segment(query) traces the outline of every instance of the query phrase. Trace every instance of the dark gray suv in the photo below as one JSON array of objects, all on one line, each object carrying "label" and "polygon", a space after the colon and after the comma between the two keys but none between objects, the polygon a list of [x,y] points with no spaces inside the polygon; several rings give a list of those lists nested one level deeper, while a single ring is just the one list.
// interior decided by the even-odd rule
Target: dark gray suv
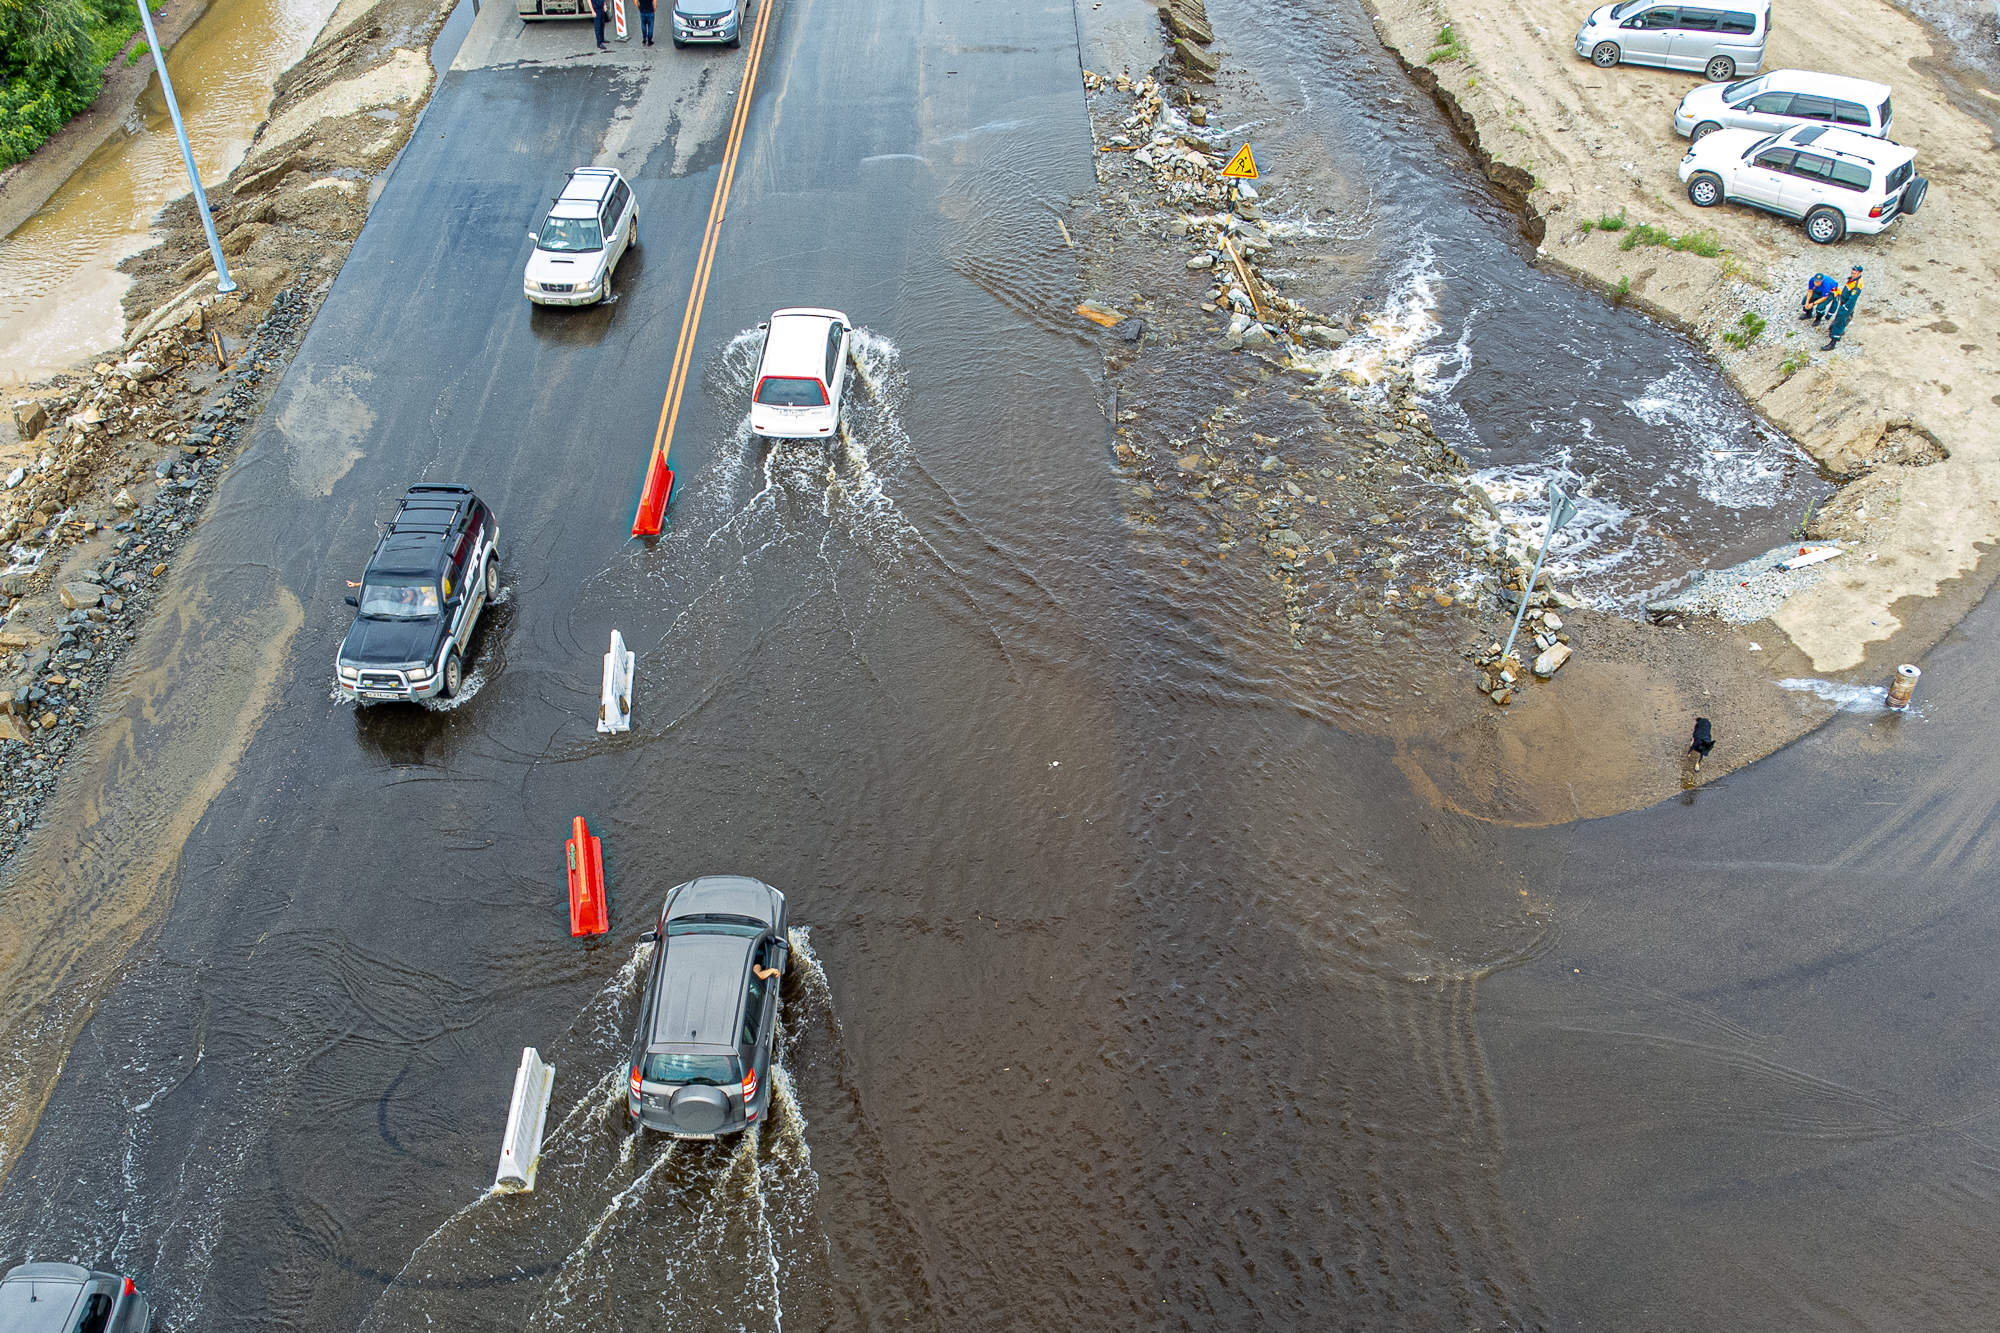
[{"label": "dark gray suv", "polygon": [[668,894],[656,929],[645,937],[655,941],[652,965],[631,1054],[628,1108],[637,1125],[689,1139],[710,1139],[744,1130],[767,1112],[771,1094],[769,1071],[779,999],[778,992],[788,955],[786,900],[780,890],[743,876],[707,876],[678,886]]},{"label": "dark gray suv", "polygon": [[131,1279],[69,1263],[33,1262],[14,1266],[0,1282],[0,1333],[144,1333],[150,1318],[148,1303]]}]

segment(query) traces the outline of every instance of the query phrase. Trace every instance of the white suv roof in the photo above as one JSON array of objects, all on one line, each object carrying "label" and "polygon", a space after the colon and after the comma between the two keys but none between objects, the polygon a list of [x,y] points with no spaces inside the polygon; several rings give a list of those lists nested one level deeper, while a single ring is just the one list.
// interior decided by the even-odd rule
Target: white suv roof
[{"label": "white suv roof", "polygon": [[550,215],[558,217],[595,216],[599,206],[617,182],[619,173],[614,169],[585,167],[573,171],[551,207]]},{"label": "white suv roof", "polygon": [[1815,124],[1792,128],[1775,137],[1776,142],[1862,162],[1870,166],[1894,166],[1914,159],[1915,151],[1894,141],[1837,127]]}]

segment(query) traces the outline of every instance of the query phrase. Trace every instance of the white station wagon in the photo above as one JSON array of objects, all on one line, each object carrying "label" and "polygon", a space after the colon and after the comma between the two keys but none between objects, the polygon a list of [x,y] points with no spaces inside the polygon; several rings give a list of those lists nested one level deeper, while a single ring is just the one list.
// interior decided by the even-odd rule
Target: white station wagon
[{"label": "white station wagon", "polygon": [[638,247],[637,212],[631,189],[616,169],[580,166],[571,173],[540,228],[528,234],[536,242],[524,275],[524,295],[536,304],[577,306],[602,302],[610,295],[613,270],[628,248]]},{"label": "white station wagon", "polygon": [[755,379],[750,416],[751,432],[766,438],[827,438],[835,434],[840,424],[842,395],[848,378],[848,351],[852,331],[845,313],[824,308],[789,308],[776,311],[764,327],[766,336]]},{"label": "white station wagon", "polygon": [[1780,70],[1723,85],[1708,84],[1691,90],[1678,105],[1673,118],[1676,134],[1696,140],[1718,129],[1745,129],[1774,133],[1799,125],[1832,124],[1861,133],[1887,138],[1893,129],[1892,89],[1887,85],[1841,76],[1801,70]]},{"label": "white station wagon", "polygon": [[1775,135],[1761,135],[1749,130],[1719,130],[1697,140],[1679,164],[1679,173],[1692,203],[1705,209],[1725,202],[1742,203],[1803,222],[1808,238],[1819,244],[1833,244],[1850,233],[1873,234],[1886,230],[1899,216],[1917,213],[1927,192],[1929,180],[1914,173],[1914,151],[1895,142],[1824,125],[1807,125]]}]

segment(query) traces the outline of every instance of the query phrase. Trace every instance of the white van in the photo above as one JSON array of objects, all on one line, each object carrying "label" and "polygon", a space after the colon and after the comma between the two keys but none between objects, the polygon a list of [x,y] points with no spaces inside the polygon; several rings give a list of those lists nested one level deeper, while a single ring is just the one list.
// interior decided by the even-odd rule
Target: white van
[{"label": "white van", "polygon": [[1891,89],[1888,85],[1842,76],[1799,70],[1781,70],[1723,85],[1705,85],[1690,91],[1675,110],[1674,126],[1678,135],[1697,140],[1718,129],[1733,128],[1773,133],[1804,124],[1833,124],[1860,134],[1889,138],[1893,124]]},{"label": "white van", "polygon": [[766,338],[757,369],[752,396],[750,426],[753,433],[766,438],[826,438],[834,435],[840,424],[842,398],[848,376],[849,321],[842,311],[818,308],[789,308],[776,311],[765,326]]},{"label": "white van", "polygon": [[1604,69],[1627,63],[1702,72],[1709,80],[1721,82],[1761,69],[1770,25],[1770,0],[1724,0],[1714,5],[1685,5],[1659,0],[1623,0],[1593,11],[1577,34],[1575,51]]}]

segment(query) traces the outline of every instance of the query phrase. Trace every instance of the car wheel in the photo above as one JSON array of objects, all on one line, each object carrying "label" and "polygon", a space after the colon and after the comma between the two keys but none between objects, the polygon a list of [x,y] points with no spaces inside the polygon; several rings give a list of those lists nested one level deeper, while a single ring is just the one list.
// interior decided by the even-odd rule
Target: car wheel
[{"label": "car wheel", "polygon": [[675,49],[685,49],[686,43],[682,40],[678,38],[673,38],[672,43]]},{"label": "car wheel", "polygon": [[1713,207],[1724,202],[1725,192],[1721,179],[1710,172],[1698,172],[1690,180],[1687,187],[1688,198],[1695,206],[1703,208]]},{"label": "car wheel", "polygon": [[454,647],[447,656],[440,685],[439,698],[450,699],[457,695],[462,684],[462,662],[458,650]]},{"label": "car wheel", "polygon": [[1929,182],[1927,178],[1917,177],[1904,189],[1899,207],[1903,215],[1914,215],[1919,211],[1927,194]]},{"label": "car wheel", "polygon": [[1690,137],[1690,143],[1698,142],[1709,134],[1717,131],[1722,128],[1718,123],[1711,121],[1704,121],[1694,127]]},{"label": "car wheel", "polygon": [[485,567],[485,597],[489,603],[497,596],[500,586],[500,572],[497,554],[489,554]]},{"label": "car wheel", "polygon": [[1719,82],[1734,78],[1736,67],[1733,59],[1723,56],[1717,56],[1710,59],[1703,70],[1707,80]]},{"label": "car wheel", "polygon": [[729,40],[726,44],[730,49],[736,49],[740,48],[740,36]]},{"label": "car wheel", "polygon": [[1615,42],[1600,42],[1592,51],[1592,60],[1596,66],[1607,69],[1616,66],[1620,60],[1620,50]]},{"label": "car wheel", "polygon": [[1836,243],[1844,238],[1846,227],[1845,219],[1841,212],[1831,207],[1821,206],[1810,211],[1804,221],[1806,233],[1813,242],[1824,245]]},{"label": "car wheel", "polygon": [[635,212],[631,222],[631,229],[628,248],[640,248],[639,219]]}]

